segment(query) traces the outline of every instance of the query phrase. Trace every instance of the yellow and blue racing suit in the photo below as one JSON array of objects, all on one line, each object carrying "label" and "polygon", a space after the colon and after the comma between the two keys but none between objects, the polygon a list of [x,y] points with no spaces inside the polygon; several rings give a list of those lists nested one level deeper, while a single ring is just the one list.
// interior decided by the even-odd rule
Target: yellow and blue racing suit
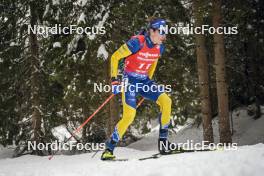
[{"label": "yellow and blue racing suit", "polygon": [[[122,92],[123,114],[121,120],[117,124],[111,136],[111,140],[106,143],[107,148],[112,151],[117,143],[123,136],[129,126],[133,121],[136,114],[136,96],[140,95],[147,99],[149,99],[156,102],[160,107],[161,114],[160,119],[160,129],[167,129],[170,122],[171,108],[171,100],[169,96],[162,90],[158,88],[158,86],[152,79],[154,73],[158,62],[158,60],[164,51],[164,45],[154,45],[149,36],[147,35],[138,35],[133,37],[127,42],[120,47],[117,51],[115,51],[111,58],[111,77],[116,78],[118,73],[118,64],[121,59],[125,57],[124,79],[127,87]],[[166,132],[160,133],[160,138],[167,138],[167,130],[164,131]]]}]

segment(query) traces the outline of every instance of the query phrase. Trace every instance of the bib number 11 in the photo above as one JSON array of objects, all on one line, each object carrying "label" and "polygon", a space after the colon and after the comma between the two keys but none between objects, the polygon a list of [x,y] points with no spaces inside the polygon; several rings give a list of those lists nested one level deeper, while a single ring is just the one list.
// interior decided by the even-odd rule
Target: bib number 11
[{"label": "bib number 11", "polygon": [[147,71],[149,69],[152,64],[141,63],[138,68],[140,69],[145,68]]}]

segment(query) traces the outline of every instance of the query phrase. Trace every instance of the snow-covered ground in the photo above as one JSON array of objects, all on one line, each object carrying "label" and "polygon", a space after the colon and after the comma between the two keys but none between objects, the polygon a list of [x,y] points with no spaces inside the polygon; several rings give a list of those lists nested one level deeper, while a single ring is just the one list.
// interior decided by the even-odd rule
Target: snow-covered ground
[{"label": "snow-covered ground", "polygon": [[[234,130],[232,138],[233,142],[238,144],[239,146],[246,145],[250,145],[260,143],[264,143],[264,115],[258,119],[255,120],[251,117],[247,115],[247,110],[244,108],[240,108],[232,112],[233,122],[233,128]],[[195,143],[199,143],[203,140],[203,136],[202,125],[198,127],[192,123],[187,123],[187,125],[180,127],[176,134],[172,132],[169,136],[170,141],[177,143],[183,143],[188,141],[186,140],[191,140]],[[135,149],[147,151],[148,150],[154,150],[157,148],[158,128],[155,128],[152,132],[146,135],[143,139],[131,144],[129,147]],[[216,117],[212,122],[213,128],[214,138],[214,142],[219,143],[218,120]],[[264,107],[262,107],[262,112],[264,112]]]},{"label": "snow-covered ground", "polygon": [[[101,151],[93,157],[93,153],[82,154],[76,155],[56,155],[52,160],[48,160],[48,156],[43,157],[37,156],[27,155],[17,158],[12,158],[12,149],[0,148],[0,176],[89,176],[120,176],[134,176],[138,175],[143,176],[169,176],[173,175],[182,176],[203,176],[207,175],[218,176],[225,176],[229,175],[236,176],[260,176],[264,175],[264,132],[263,128],[264,124],[264,116],[256,120],[249,117],[243,108],[233,112],[234,131],[233,142],[237,142],[239,146],[237,150],[205,152],[187,153],[167,156],[163,156],[158,159],[154,159],[139,161],[139,158],[151,156],[153,154],[157,153],[157,140],[158,132],[157,128],[137,142],[133,143],[126,148],[118,147],[115,153],[118,158],[128,158],[130,161],[116,162],[106,162],[100,160]],[[179,130],[176,135],[172,133],[169,137],[171,141],[179,143],[191,140],[194,142],[202,142],[202,128],[190,125],[186,125]],[[219,142],[217,119],[213,119],[213,123],[215,142]]]},{"label": "snow-covered ground", "polygon": [[48,157],[41,157],[28,155],[13,159],[10,158],[0,159],[0,176],[107,176],[134,176],[138,175],[143,176],[170,176],[174,175],[181,176],[203,176],[207,175],[216,176],[225,176],[229,175],[236,176],[262,176],[264,171],[264,144],[255,144],[257,145],[239,147],[238,151],[223,151],[188,153],[168,156],[164,156],[158,159],[154,159],[142,161],[138,161],[137,158],[148,156],[157,151],[143,151],[127,148],[118,148],[116,154],[121,158],[128,158],[131,160],[124,162],[104,162],[99,159],[100,155],[98,154],[92,159],[92,153],[69,156],[62,155],[56,156],[51,160],[48,160]]}]

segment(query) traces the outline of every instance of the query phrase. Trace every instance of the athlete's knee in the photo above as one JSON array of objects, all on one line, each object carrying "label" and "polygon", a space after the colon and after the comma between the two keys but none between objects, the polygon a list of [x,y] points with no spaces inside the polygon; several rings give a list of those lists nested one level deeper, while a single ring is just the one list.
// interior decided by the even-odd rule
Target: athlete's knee
[{"label": "athlete's knee", "polygon": [[123,103],[123,113],[122,118],[119,123],[119,125],[122,127],[120,128],[126,129],[133,121],[135,117],[136,113],[136,109],[134,109],[134,108],[130,106],[125,103],[124,105]]},{"label": "athlete's knee", "polygon": [[161,94],[158,98],[157,103],[158,104],[163,107],[171,107],[172,102],[171,98],[166,94],[165,93]]},{"label": "athlete's knee", "polygon": [[123,110],[123,114],[122,119],[118,122],[117,127],[118,133],[120,138],[122,138],[129,125],[132,123],[136,114],[136,110],[132,107],[127,105],[128,104],[124,104]]},{"label": "athlete's knee", "polygon": [[124,105],[127,107],[124,107],[123,116],[124,121],[126,121],[126,124],[129,125],[132,123],[135,117],[136,113],[136,109],[135,109],[132,107],[128,105]]},{"label": "athlete's knee", "polygon": [[170,97],[166,94],[164,93],[160,95],[157,101],[157,105],[158,104],[160,105],[160,109],[162,113],[161,118],[161,122],[162,128],[166,126],[170,123],[171,107],[172,102]]}]

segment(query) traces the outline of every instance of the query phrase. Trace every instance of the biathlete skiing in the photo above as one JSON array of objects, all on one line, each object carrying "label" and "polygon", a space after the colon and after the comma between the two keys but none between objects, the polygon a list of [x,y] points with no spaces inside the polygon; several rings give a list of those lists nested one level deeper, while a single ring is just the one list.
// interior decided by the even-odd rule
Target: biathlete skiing
[{"label": "biathlete skiing", "polygon": [[[156,102],[160,107],[161,114],[159,119],[160,123],[158,146],[161,154],[170,152],[169,149],[161,148],[159,144],[168,142],[168,127],[170,123],[171,111],[171,99],[165,92],[158,89],[158,86],[152,86],[157,84],[152,79],[154,73],[159,59],[164,52],[165,48],[163,43],[166,39],[166,34],[159,29],[167,24],[164,19],[154,19],[149,22],[147,31],[143,34],[134,36],[113,53],[111,57],[111,76],[112,86],[121,84],[117,77],[118,73],[118,64],[121,59],[125,58],[125,65],[123,73],[123,80],[126,80],[127,84],[127,89],[122,89],[122,94],[123,114],[121,120],[117,124],[110,138],[106,143],[106,148],[101,157],[102,160],[111,160],[115,159],[114,150],[118,143],[122,138],[127,129],[134,119],[136,114],[136,95],[142,95],[145,99],[149,99]],[[141,87],[137,88],[138,83],[144,86],[152,87],[152,89],[143,90]],[[119,92],[113,89],[113,90],[114,95]]]}]

